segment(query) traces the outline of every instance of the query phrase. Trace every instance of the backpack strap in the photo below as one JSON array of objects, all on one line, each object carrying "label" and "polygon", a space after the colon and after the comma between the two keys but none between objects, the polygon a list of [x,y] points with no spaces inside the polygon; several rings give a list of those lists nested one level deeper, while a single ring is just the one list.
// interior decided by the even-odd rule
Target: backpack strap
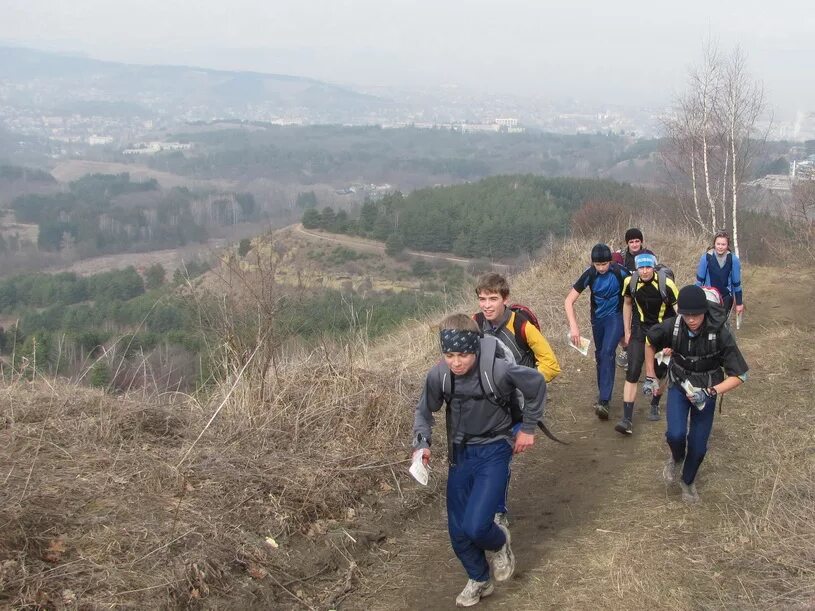
[{"label": "backpack strap", "polygon": [[732,292],[734,300],[735,296],[736,289],[741,288],[741,281],[737,282],[733,281],[733,270],[734,266],[733,259],[733,255],[732,251],[728,251],[728,257],[727,261],[730,265],[730,270],[729,274],[730,280],[732,287]]},{"label": "backpack strap", "polygon": [[592,288],[595,281],[598,275],[596,268],[592,264],[588,269],[589,274],[587,284],[587,288]]},{"label": "backpack strap", "polygon": [[478,358],[477,365],[479,369],[479,381],[482,392],[487,399],[492,403],[506,410],[508,409],[509,403],[508,399],[502,397],[498,390],[494,375],[494,370],[498,340],[492,337],[484,337],[480,343],[480,351]]},{"label": "backpack strap", "polygon": [[714,355],[718,354],[718,349],[719,329],[715,329],[707,333],[708,345],[710,354]]},{"label": "backpack strap", "polygon": [[442,374],[441,385],[442,389],[442,393],[445,403],[449,404],[452,399],[453,393],[453,375],[449,368],[445,368]]},{"label": "backpack strap", "polygon": [[619,283],[619,284],[621,290],[623,285],[624,280],[627,275],[623,273],[623,267],[618,264],[612,263],[610,267],[612,271],[616,277]]},{"label": "backpack strap", "polygon": [[636,301],[636,296],[637,284],[639,277],[638,271],[635,270],[631,273],[629,283],[629,290],[632,300]]},{"label": "backpack strap", "polygon": [[513,324],[513,332],[517,346],[521,352],[531,352],[531,349],[526,339],[525,329],[524,324],[532,324],[526,315],[522,312],[518,310],[513,310],[514,315]]},{"label": "backpack strap", "polygon": [[668,294],[667,285],[667,273],[664,268],[662,268],[656,271],[657,275],[658,285],[659,292],[663,302],[666,306],[670,304],[670,299]]},{"label": "backpack strap", "polygon": [[681,321],[681,317],[677,314],[673,328],[671,345],[672,351],[678,354],[679,350],[679,340]]},{"label": "backpack strap", "polygon": [[[620,265],[614,262],[610,263],[609,271],[614,274],[620,284],[620,288],[622,288],[625,276]],[[587,285],[590,289],[599,275],[593,264],[589,269],[589,276]]]},{"label": "backpack strap", "polygon": [[453,467],[456,463],[454,447],[454,433],[452,423],[452,413],[451,406],[454,382],[452,373],[448,367],[442,375],[442,391],[445,402],[445,426],[446,432],[448,464]]},{"label": "backpack strap", "polygon": [[705,254],[705,275],[701,276],[697,273],[696,280],[702,285],[710,284],[706,282],[706,277],[709,276],[713,258],[711,251],[707,251]]}]

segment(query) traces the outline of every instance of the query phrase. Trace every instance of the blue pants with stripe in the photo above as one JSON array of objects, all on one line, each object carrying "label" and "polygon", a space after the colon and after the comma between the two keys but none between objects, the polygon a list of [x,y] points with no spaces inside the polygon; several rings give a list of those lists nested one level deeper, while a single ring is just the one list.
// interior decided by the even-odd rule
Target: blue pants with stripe
[{"label": "blue pants with stripe", "polygon": [[598,395],[599,401],[608,402],[611,398],[614,386],[615,370],[615,360],[616,348],[624,333],[622,313],[616,313],[611,315],[592,321],[593,338],[595,343],[595,356],[597,373]]},{"label": "blue pants with stripe", "polygon": [[448,530],[453,549],[470,579],[483,582],[489,578],[490,572],[485,551],[498,551],[505,543],[505,535],[493,521],[496,508],[505,496],[513,448],[506,440],[485,444],[469,444],[463,447],[455,446],[456,464],[449,468],[447,487]]},{"label": "blue pants with stripe", "polygon": [[687,485],[693,482],[706,454],[708,440],[711,433],[715,413],[716,397],[709,398],[702,410],[697,409],[688,399],[683,389],[678,385],[672,385],[668,391],[666,414],[667,425],[666,440],[669,446],[674,460],[678,463],[684,460],[682,479]]}]

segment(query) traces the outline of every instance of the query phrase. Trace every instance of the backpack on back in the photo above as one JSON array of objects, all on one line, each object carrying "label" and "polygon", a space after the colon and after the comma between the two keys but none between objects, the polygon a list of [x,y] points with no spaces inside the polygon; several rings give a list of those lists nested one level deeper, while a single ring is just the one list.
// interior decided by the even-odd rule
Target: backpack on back
[{"label": "backpack on back", "polygon": [[513,333],[520,349],[524,352],[532,354],[532,362],[535,363],[535,356],[526,339],[526,335],[523,329],[524,322],[531,323],[539,332],[541,329],[540,322],[535,314],[529,307],[519,304],[513,304],[508,307],[515,313],[513,327]]},{"label": "backpack on back", "polygon": [[[669,293],[667,287],[667,279],[675,280],[675,276],[673,270],[667,266],[662,264],[658,264],[654,269],[654,273],[657,278],[659,292],[663,302],[669,306],[675,299]],[[635,299],[636,287],[639,277],[638,270],[631,272],[631,279],[629,282],[629,289],[632,299]]]},{"label": "backpack on back", "polygon": [[[706,333],[707,331],[710,350],[710,355],[715,355],[718,351],[718,340],[721,329],[725,324],[728,317],[728,313],[724,306],[720,292],[716,288],[707,286],[702,287],[707,300],[707,313],[706,311],[707,324]],[[679,329],[681,320],[681,316],[677,315],[672,336],[672,349],[677,352],[679,345]]]},{"label": "backpack on back", "polygon": [[[511,417],[513,427],[523,421],[523,400],[518,391],[509,396],[502,395],[495,379],[495,363],[499,359],[511,364],[515,364],[511,351],[498,339],[492,336],[483,336],[480,341],[480,351],[477,358],[476,364],[478,371],[481,395],[467,398],[484,399],[506,411]],[[443,397],[446,405],[446,419],[448,450],[448,457],[453,457],[452,446],[454,434],[452,430],[451,405],[452,399],[458,396],[455,391],[455,377],[446,365],[441,371],[441,385]],[[554,441],[566,445],[570,444],[557,438],[540,419],[536,425],[543,431],[546,436]],[[492,436],[503,433],[502,431],[486,431],[484,436]]]},{"label": "backpack on back", "polygon": [[[531,323],[539,332],[541,328],[539,320],[533,311],[527,306],[517,303],[506,306],[515,314],[512,330],[516,343],[521,354],[531,355],[532,366],[534,367],[535,361],[535,356],[528,343],[523,328],[524,323]],[[483,313],[479,312],[473,318],[482,330],[486,321]]]},{"label": "backpack on back", "polygon": [[[521,421],[522,417],[520,408],[512,398],[501,395],[494,377],[495,361],[501,359],[509,363],[515,363],[512,353],[507,349],[503,347],[499,354],[498,346],[502,344],[497,338],[490,336],[483,336],[480,341],[480,350],[476,363],[479,375],[479,383],[482,395],[469,398],[485,398],[491,403],[509,412],[513,420],[513,424]],[[442,371],[442,378],[441,383],[444,399],[447,404],[456,396],[455,389],[454,377],[449,368],[444,367]],[[517,409],[513,410],[513,402]]]}]

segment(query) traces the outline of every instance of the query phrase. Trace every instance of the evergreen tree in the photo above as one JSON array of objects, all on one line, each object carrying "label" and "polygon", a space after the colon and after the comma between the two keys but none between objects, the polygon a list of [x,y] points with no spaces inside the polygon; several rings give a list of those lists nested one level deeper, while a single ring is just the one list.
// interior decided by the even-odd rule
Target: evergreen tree
[{"label": "evergreen tree", "polygon": [[320,227],[322,223],[321,216],[319,212],[316,208],[307,208],[304,212],[302,218],[302,223],[304,228],[309,229],[315,229]]},{"label": "evergreen tree", "polygon": [[164,283],[166,276],[166,269],[159,263],[155,263],[146,269],[145,274],[145,287],[149,290],[157,288]]}]

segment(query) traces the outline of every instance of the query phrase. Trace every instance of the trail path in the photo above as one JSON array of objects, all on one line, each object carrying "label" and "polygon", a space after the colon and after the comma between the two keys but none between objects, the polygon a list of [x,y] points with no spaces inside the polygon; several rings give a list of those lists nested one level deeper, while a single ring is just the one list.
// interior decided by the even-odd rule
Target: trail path
[{"label": "trail path", "polygon": [[[804,320],[812,299],[812,277],[790,286],[767,269],[748,274],[745,283],[752,296],[738,340],[752,369],[749,384],[726,397],[723,414],[717,414],[710,449],[698,479],[702,503],[692,508],[681,503],[678,487],[667,487],[661,480],[661,467],[666,456],[664,408],[661,422],[645,420],[646,401],[638,396],[633,437],[624,437],[612,430],[621,413],[622,370],[618,370],[610,421],[600,423],[590,409],[595,397],[593,360],[559,346],[564,373],[551,387],[549,409],[555,432],[572,443],[562,447],[538,436],[533,450],[515,459],[510,495],[511,533],[518,566],[514,578],[476,606],[480,609],[611,609],[696,608],[694,588],[711,586],[704,553],[694,560],[694,545],[704,549],[707,529],[721,521],[729,503],[746,498],[751,491],[740,489],[740,461],[750,455],[743,417],[778,402],[766,380],[780,374],[762,356],[771,348],[768,328]],[[438,498],[421,510],[383,546],[377,563],[363,569],[359,589],[342,603],[340,609],[450,609],[467,579],[449,544],[443,498],[444,463],[437,459],[430,479]],[[809,376],[803,364],[800,372],[785,375]],[[671,574],[677,563],[684,566],[677,576]],[[788,401],[806,400],[793,394]],[[749,592],[745,594],[745,606],[749,606]]]}]

